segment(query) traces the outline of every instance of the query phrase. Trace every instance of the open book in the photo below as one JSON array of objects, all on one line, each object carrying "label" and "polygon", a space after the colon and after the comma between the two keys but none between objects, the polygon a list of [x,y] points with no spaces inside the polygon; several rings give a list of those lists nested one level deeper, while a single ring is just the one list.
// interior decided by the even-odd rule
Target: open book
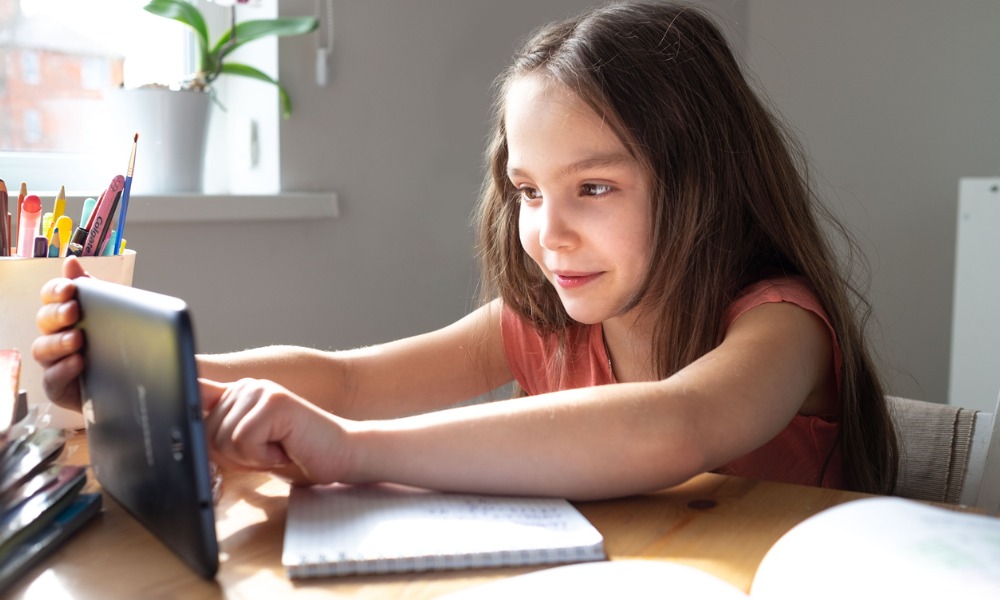
[{"label": "open book", "polygon": [[567,500],[550,498],[523,498],[440,493],[392,485],[353,486],[332,485],[328,486],[295,488],[290,493],[282,558],[287,573],[294,578],[355,574],[561,563],[604,559],[603,537]]},{"label": "open book", "polygon": [[[792,528],[771,547],[758,568],[748,597],[757,600],[775,600],[879,598],[913,598],[979,600],[1000,599],[1000,518],[964,513],[897,498],[882,497],[852,501],[823,511]],[[448,595],[448,600],[477,600],[526,597],[607,598],[690,598],[724,600],[746,600],[748,595],[721,579],[690,566],[663,561],[643,560],[623,560],[556,567],[492,582]]]}]

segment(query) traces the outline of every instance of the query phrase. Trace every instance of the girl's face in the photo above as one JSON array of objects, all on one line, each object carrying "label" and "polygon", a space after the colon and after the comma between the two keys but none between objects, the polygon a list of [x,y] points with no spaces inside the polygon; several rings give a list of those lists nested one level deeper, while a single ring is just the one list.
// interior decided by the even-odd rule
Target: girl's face
[{"label": "girl's face", "polygon": [[528,76],[514,81],[506,97],[505,122],[509,154],[508,177],[520,193],[519,229],[521,245],[553,285],[571,319],[593,325],[621,315],[622,308],[636,296],[650,260],[649,183],[639,164],[599,116],[566,87],[539,77]]}]

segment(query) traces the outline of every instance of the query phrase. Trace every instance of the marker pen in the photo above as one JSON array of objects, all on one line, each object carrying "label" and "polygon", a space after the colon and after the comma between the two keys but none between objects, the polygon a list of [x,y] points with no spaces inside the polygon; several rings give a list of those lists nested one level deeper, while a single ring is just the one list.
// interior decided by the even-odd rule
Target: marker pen
[{"label": "marker pen", "polygon": [[[81,214],[80,224],[73,234],[68,243],[66,255],[83,256],[83,247],[89,234],[93,221],[95,208],[99,200],[89,198],[85,200]],[[102,192],[100,198],[102,201],[106,192]]]},{"label": "marker pen", "polygon": [[124,183],[124,176],[116,174],[93,213],[88,235],[83,246],[83,256],[92,256],[100,254],[100,248],[114,209],[117,205]]},{"label": "marker pen", "polygon": [[112,230],[109,234],[108,238],[101,252],[101,256],[113,256],[115,249],[117,246],[117,230]]},{"label": "marker pen", "polygon": [[33,244],[33,252],[32,256],[36,258],[45,257],[48,255],[48,239],[43,235],[36,235]]},{"label": "marker pen", "polygon": [[115,196],[114,200],[110,207],[107,217],[99,228],[95,225],[93,233],[97,235],[98,245],[94,252],[94,255],[100,255],[104,254],[104,250],[109,247],[109,242],[111,234],[115,233],[111,226],[112,219],[123,195],[123,191],[119,191]]},{"label": "marker pen", "polygon": [[84,202],[81,213],[80,221],[79,222],[81,227],[89,227],[90,219],[98,201],[93,198],[87,198]]},{"label": "marker pen", "polygon": [[18,248],[17,255],[23,257],[32,257],[34,249],[34,240],[38,230],[39,223],[41,216],[41,202],[39,197],[35,195],[29,195],[24,198],[21,208],[18,231]]},{"label": "marker pen", "polygon": [[59,256],[66,256],[66,251],[73,231],[73,226],[72,219],[64,214],[57,221],[57,227],[60,231],[59,248]]},{"label": "marker pen", "polygon": [[42,217],[41,224],[40,233],[46,236],[47,239],[51,237],[52,228],[55,222],[54,219],[54,212],[44,212]]}]

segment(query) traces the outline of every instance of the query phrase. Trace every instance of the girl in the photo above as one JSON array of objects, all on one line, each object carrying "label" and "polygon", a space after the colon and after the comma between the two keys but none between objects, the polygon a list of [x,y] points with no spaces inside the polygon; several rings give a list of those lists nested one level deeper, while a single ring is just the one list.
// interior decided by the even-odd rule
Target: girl
[{"label": "girl", "polygon": [[[206,425],[216,461],[232,467],[271,470],[300,482],[395,482],[444,490],[490,493],[553,495],[579,499],[615,497],[667,487],[709,470],[749,477],[887,493],[895,483],[896,443],[880,385],[853,309],[851,290],[814,215],[826,215],[812,195],[787,138],[744,78],[724,38],[707,17],[687,6],[623,4],[607,6],[536,32],[501,78],[487,176],[478,216],[487,303],[445,329],[379,346],[334,353],[282,346],[199,358]],[[46,368],[46,392],[60,405],[79,405],[80,337],[72,282],[62,278],[46,285],[33,354]],[[527,397],[438,411],[513,381]],[[63,269],[70,280],[83,272],[70,258]]]}]

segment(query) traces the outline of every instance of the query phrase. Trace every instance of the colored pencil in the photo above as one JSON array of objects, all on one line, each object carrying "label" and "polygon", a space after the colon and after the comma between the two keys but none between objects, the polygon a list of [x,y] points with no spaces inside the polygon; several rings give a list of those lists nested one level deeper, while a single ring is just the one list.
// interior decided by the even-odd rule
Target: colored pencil
[{"label": "colored pencil", "polygon": [[8,210],[8,192],[4,181],[0,178],[0,256],[9,256],[10,249],[9,228],[9,224],[7,220]]}]

